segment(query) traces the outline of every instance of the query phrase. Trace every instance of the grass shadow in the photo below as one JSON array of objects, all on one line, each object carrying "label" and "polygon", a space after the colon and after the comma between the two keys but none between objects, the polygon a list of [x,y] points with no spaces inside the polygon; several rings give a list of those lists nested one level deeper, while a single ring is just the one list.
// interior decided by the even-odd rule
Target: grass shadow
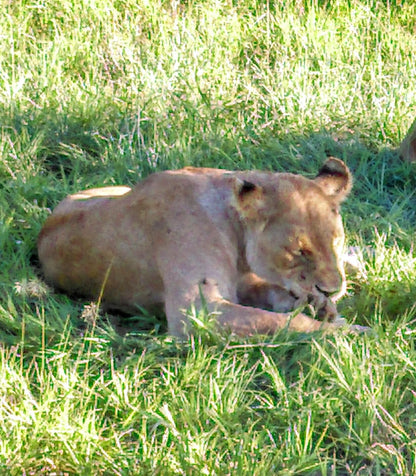
[{"label": "grass shadow", "polygon": [[[15,168],[15,177],[10,177],[5,186],[6,200],[15,220],[9,231],[11,240],[20,243],[20,259],[29,258],[36,267],[35,239],[47,208],[52,208],[66,194],[82,188],[124,183],[131,184],[155,170],[188,165],[221,167],[227,169],[254,169],[299,173],[313,177],[327,156],[336,156],[346,161],[355,178],[354,191],[342,207],[349,243],[371,245],[375,242],[375,230],[386,237],[383,247],[399,246],[410,253],[416,224],[415,165],[401,162],[396,151],[389,149],[377,151],[351,132],[322,130],[304,135],[289,134],[278,137],[267,136],[257,137],[248,133],[243,137],[212,136],[208,141],[195,141],[191,147],[166,148],[164,156],[152,149],[151,123],[138,131],[134,116],[121,118],[115,114],[112,127],[108,128],[108,116],[101,121],[99,107],[83,117],[76,112],[66,115],[49,111],[14,114],[8,118],[9,127],[19,139],[13,144],[19,151],[20,168]],[[345,309],[355,308],[360,315],[371,313],[375,306],[381,305],[389,316],[403,312],[414,302],[415,290],[412,284],[413,274],[405,285],[398,269],[395,278],[392,274],[388,283],[372,281],[353,282],[351,294],[340,306]],[[131,322],[140,332],[154,329],[166,330],[165,325],[158,320],[149,324],[149,316],[139,316],[114,326],[121,328],[121,334],[127,333]],[[27,274],[27,263],[13,264],[14,271],[20,267]],[[2,173],[8,175],[7,167],[3,165]],[[345,315],[354,314],[349,309]]]}]

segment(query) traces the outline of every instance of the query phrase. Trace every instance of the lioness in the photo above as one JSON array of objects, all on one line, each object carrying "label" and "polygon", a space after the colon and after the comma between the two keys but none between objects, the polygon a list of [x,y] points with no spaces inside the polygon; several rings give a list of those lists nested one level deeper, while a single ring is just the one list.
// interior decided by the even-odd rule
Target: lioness
[{"label": "lioness", "polygon": [[[347,166],[339,159],[329,157],[314,180],[288,173],[269,173],[256,171],[232,172],[216,169],[187,167],[181,170],[155,173],[134,187],[110,187],[79,192],[64,199],[47,220],[39,236],[38,253],[47,280],[68,293],[96,298],[101,295],[106,307],[130,313],[137,312],[138,308],[164,308],[170,334],[183,337],[189,329],[185,310],[194,304],[198,309],[202,304],[215,313],[219,324],[240,335],[272,333],[286,326],[291,330],[306,331],[337,327],[337,323],[331,322],[337,314],[333,301],[346,290],[342,259],[344,232],[338,208],[351,189],[352,179]],[[305,303],[311,303],[324,323],[300,313],[292,316],[288,312]]]}]

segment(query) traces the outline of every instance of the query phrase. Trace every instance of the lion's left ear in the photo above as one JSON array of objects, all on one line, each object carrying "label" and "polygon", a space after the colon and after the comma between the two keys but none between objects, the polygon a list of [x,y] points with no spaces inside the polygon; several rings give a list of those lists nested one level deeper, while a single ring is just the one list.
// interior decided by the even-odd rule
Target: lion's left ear
[{"label": "lion's left ear", "polygon": [[340,202],[344,200],[350,192],[352,187],[353,181],[352,176],[347,166],[342,160],[332,157],[330,157],[323,165],[319,171],[315,180],[327,195],[331,196]]},{"label": "lion's left ear", "polygon": [[237,211],[241,218],[251,220],[259,218],[266,206],[265,201],[264,189],[259,185],[253,183],[246,180],[241,180],[237,178],[234,178],[233,185],[233,206]]}]

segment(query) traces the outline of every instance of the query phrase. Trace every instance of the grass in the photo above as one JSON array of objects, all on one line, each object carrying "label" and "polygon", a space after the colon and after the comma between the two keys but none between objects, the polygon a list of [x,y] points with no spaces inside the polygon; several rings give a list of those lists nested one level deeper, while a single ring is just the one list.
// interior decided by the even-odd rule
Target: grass
[{"label": "grass", "polygon": [[[363,0],[191,1],[101,0],[78,2],[39,0],[0,1],[0,274],[0,474],[88,474],[347,475],[416,474],[415,323],[416,276],[414,243],[416,219],[415,167],[401,162],[395,149],[415,118],[416,6],[413,2]],[[358,247],[359,273],[349,276],[349,292],[339,305],[347,320],[372,326],[373,332],[362,337],[340,333],[332,336],[281,333],[269,338],[242,339],[213,333],[200,315],[197,334],[182,344],[169,338],[162,318],[142,314],[119,322],[101,313],[93,303],[73,300],[46,287],[37,271],[36,237],[48,213],[66,194],[87,187],[135,182],[153,171],[191,164],[241,169],[287,170],[313,175],[328,153],[345,159],[355,175],[355,187],[343,210],[349,245]]]}]

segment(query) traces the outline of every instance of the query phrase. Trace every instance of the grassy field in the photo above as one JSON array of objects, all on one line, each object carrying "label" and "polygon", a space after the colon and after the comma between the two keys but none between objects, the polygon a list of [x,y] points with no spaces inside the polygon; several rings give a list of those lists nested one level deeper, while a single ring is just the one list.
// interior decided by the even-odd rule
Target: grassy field
[{"label": "grassy field", "polygon": [[[61,0],[0,0],[0,474],[9,475],[351,475],[416,475],[416,252],[413,247],[416,226],[415,165],[402,164],[395,150],[416,115],[416,3],[397,0],[186,0]],[[340,313],[351,322],[373,327],[372,334],[355,336],[341,332],[332,336],[281,333],[273,337],[244,339],[217,335],[202,327],[185,344],[167,337],[164,319],[141,315],[115,323],[92,303],[73,300],[52,291],[41,281],[36,260],[36,236],[49,212],[66,194],[85,187],[134,183],[152,171],[192,164],[238,169],[288,170],[313,175],[328,154],[344,159],[355,175],[355,187],[343,210],[349,246],[358,247],[359,273],[349,275],[348,295],[339,303]]]}]

